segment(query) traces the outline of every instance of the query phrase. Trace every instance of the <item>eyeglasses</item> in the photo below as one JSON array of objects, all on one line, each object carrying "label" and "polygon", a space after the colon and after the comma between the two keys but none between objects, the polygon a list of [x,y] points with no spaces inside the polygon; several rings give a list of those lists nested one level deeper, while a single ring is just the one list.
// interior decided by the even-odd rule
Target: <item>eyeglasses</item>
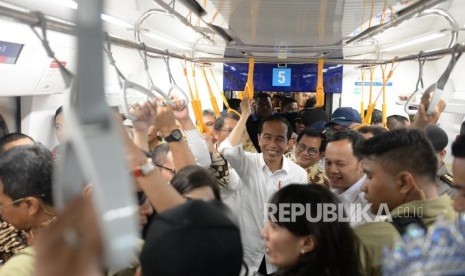
[{"label": "eyeglasses", "polygon": [[5,204],[1,205],[0,206],[0,214],[5,206],[13,205],[20,202],[24,201],[26,198],[31,197],[36,197],[41,198],[45,197],[45,194],[41,194],[39,195],[35,195],[24,197],[17,199]]},{"label": "eyeglasses", "polygon": [[4,207],[9,205],[13,205],[17,203],[21,202],[27,198],[25,197],[17,199],[5,204],[1,205],[0,206],[0,213],[2,212]]},{"label": "eyeglasses", "polygon": [[298,143],[297,146],[297,148],[299,152],[303,152],[305,151],[309,154],[307,155],[313,156],[319,153],[319,150],[312,147],[308,147],[305,145],[301,143]]},{"label": "eyeglasses", "polygon": [[233,130],[234,129],[219,129],[219,131],[231,133]]},{"label": "eyeglasses", "polygon": [[154,165],[158,167],[166,170],[170,172],[174,175],[176,173],[175,169],[173,169],[160,165],[155,163]]}]

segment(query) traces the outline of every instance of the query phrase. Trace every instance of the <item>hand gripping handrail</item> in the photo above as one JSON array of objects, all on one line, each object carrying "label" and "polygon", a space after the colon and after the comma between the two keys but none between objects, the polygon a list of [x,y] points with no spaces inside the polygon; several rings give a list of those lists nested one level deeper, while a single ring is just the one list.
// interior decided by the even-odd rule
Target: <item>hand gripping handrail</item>
[{"label": "hand gripping handrail", "polygon": [[[453,49],[453,51],[451,54],[451,59],[446,69],[436,83],[432,84],[424,90],[422,94],[430,94],[431,98],[428,106],[425,106],[427,115],[434,112],[440,101],[440,100],[444,98],[444,89],[447,82],[453,70],[458,59],[461,57],[462,53],[457,53],[456,51],[459,45],[460,44],[456,44]],[[413,96],[419,91],[415,91],[410,97],[405,106],[405,110],[408,114],[412,115],[412,111],[407,108],[411,105],[411,101],[414,97]]]},{"label": "hand gripping handrail", "polygon": [[165,62],[168,75],[170,83],[170,86],[168,90],[168,95],[170,98],[174,97],[173,92],[173,91],[177,91],[179,93],[175,93],[176,96],[180,96],[183,98],[178,98],[178,100],[184,100],[184,104],[187,106],[189,102],[189,98],[184,90],[178,86],[173,76],[172,76],[170,64],[170,57],[168,49],[166,52],[166,58],[164,55],[163,59]]},{"label": "hand gripping handrail", "polygon": [[117,74],[118,82],[122,90],[123,96],[123,101],[122,110],[126,117],[134,122],[136,119],[129,111],[129,106],[127,98],[128,90],[131,89],[141,93],[145,95],[150,98],[158,98],[155,92],[162,96],[169,105],[174,105],[168,94],[167,94],[158,87],[154,85],[149,74],[149,80],[151,83],[150,90],[134,82],[129,81],[123,74],[116,64],[111,49],[111,40],[108,34],[106,34],[107,45],[104,49],[111,64],[114,68]]}]

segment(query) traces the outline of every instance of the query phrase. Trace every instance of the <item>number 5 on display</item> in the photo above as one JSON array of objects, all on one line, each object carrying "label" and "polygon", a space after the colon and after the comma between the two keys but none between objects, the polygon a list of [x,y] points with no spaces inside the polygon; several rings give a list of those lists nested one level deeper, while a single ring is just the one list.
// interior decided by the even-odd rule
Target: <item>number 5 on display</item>
[{"label": "number 5 on display", "polygon": [[290,83],[291,77],[291,69],[289,68],[273,68],[273,74],[272,85],[275,86],[290,86],[291,82]]}]

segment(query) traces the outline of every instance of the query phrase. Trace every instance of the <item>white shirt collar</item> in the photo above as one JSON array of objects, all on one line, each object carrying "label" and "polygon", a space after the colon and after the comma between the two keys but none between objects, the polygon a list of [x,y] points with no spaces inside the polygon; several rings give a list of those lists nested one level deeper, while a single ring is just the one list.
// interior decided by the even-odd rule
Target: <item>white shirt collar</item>
[{"label": "white shirt collar", "polygon": [[[283,154],[283,160],[281,168],[275,172],[283,170],[284,171],[287,173],[289,173],[290,168],[289,161]],[[263,153],[260,153],[259,156],[259,163],[261,168],[263,169],[267,168],[266,169],[270,170],[266,163],[265,162],[263,155]]]},{"label": "white shirt collar", "polygon": [[364,174],[361,178],[350,187],[346,190],[342,192],[338,189],[334,189],[333,191],[340,197],[338,198],[343,198],[344,200],[348,202],[352,202],[356,200],[359,193],[360,195],[361,191],[361,188],[366,177]]}]

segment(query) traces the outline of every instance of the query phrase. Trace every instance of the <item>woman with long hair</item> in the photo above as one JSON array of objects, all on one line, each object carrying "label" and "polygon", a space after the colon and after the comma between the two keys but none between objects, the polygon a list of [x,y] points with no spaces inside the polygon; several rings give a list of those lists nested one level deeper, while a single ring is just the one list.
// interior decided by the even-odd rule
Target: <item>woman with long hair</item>
[{"label": "woman with long hair", "polygon": [[[269,220],[262,232],[266,248],[266,252],[269,262],[279,268],[276,276],[290,275],[294,276],[305,275],[348,275],[353,276],[362,274],[362,270],[359,257],[359,248],[357,239],[348,222],[344,222],[333,219],[326,218],[323,210],[330,205],[335,208],[334,213],[338,215],[343,214],[342,205],[336,196],[327,189],[319,185],[301,185],[293,184],[283,188],[272,196],[268,209],[274,212],[268,214]],[[304,213],[296,210],[305,207]]]}]

